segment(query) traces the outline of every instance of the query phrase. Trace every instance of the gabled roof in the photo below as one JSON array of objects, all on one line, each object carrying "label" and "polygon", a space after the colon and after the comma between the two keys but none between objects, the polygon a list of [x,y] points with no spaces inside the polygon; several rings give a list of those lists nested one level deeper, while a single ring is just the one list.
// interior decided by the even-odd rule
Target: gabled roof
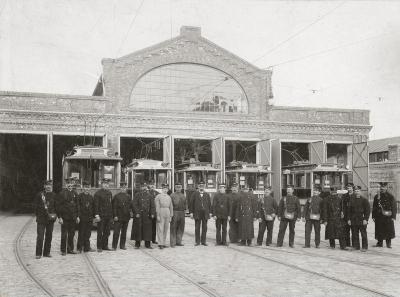
[{"label": "gabled roof", "polygon": [[391,144],[400,144],[400,136],[396,137],[384,138],[382,139],[372,140],[368,142],[369,148],[369,153],[381,152],[388,151],[388,146]]}]

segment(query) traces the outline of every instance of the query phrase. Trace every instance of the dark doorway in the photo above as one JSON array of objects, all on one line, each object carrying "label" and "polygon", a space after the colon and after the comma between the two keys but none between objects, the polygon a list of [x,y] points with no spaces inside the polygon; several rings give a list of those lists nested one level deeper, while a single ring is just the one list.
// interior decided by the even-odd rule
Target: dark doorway
[{"label": "dark doorway", "polygon": [[211,140],[193,139],[174,139],[174,160],[175,166],[192,160],[196,162],[212,162]]},{"label": "dark doorway", "polygon": [[22,212],[33,210],[33,200],[37,192],[41,190],[47,174],[47,135],[27,134],[0,134],[0,210],[18,210]]},{"label": "dark doorway", "polygon": [[120,137],[120,155],[123,160],[121,163],[121,167],[123,168],[127,165],[132,162],[133,159],[140,159],[142,158],[163,161],[163,144],[164,138],[154,138],[132,137]]},{"label": "dark doorway", "polygon": [[256,163],[256,149],[257,143],[253,141],[243,141],[236,140],[232,141],[225,141],[225,165],[227,165],[233,161],[243,162],[250,163]]},{"label": "dark doorway", "polygon": [[75,146],[87,145],[88,144],[98,146],[102,146],[103,137],[95,137],[94,140],[92,136],[90,141],[87,136],[71,135],[53,135],[53,177],[54,191],[59,192],[62,187],[62,165],[63,157],[71,152]]},{"label": "dark doorway", "polygon": [[282,154],[282,166],[286,166],[293,165],[301,163],[308,163],[309,161],[309,143],[301,143],[287,142],[281,144]]}]

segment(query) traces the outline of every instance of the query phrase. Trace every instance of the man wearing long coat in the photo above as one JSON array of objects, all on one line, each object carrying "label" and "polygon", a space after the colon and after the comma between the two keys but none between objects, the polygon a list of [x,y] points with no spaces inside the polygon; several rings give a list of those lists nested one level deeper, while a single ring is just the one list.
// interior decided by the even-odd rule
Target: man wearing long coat
[{"label": "man wearing long coat", "polygon": [[109,188],[109,179],[103,179],[101,183],[102,188],[97,191],[94,195],[94,205],[95,221],[97,221],[97,248],[98,252],[102,252],[104,250],[109,252],[108,242],[112,221],[112,215],[113,217],[112,208],[112,194]]},{"label": "man wearing long coat", "polygon": [[397,208],[396,201],[393,195],[387,192],[387,183],[380,183],[380,194],[375,195],[373,203],[372,218],[375,223],[375,238],[377,241],[376,247],[383,247],[383,240],[386,240],[386,246],[391,249],[391,239],[395,237],[394,219],[396,221]]},{"label": "man wearing long coat", "polygon": [[254,195],[248,192],[248,188],[244,188],[240,194],[236,209],[235,219],[238,224],[238,236],[241,240],[240,245],[246,245],[250,246],[254,237],[254,222],[257,217],[257,202],[254,197]]},{"label": "man wearing long coat", "polygon": [[236,213],[237,205],[240,195],[238,192],[238,187],[237,183],[233,183],[231,187],[231,193],[229,194],[230,204],[229,202],[230,207],[229,211],[230,215],[229,226],[229,239],[231,243],[237,243],[239,238],[238,235],[238,223],[236,220]]},{"label": "man wearing long coat", "polygon": [[351,247],[352,245],[351,237],[350,232],[351,234],[351,228],[349,224],[348,226],[348,222],[349,218],[348,217],[350,200],[353,198],[354,194],[354,185],[353,183],[349,183],[345,186],[348,192],[346,194],[342,195],[342,211],[343,215],[342,216],[342,220],[344,221],[343,226],[343,235],[346,242],[346,247]]},{"label": "man wearing long coat", "polygon": [[340,248],[344,250],[347,249],[346,244],[344,233],[344,225],[345,223],[342,218],[347,214],[343,214],[343,208],[342,197],[338,195],[334,194],[330,194],[325,196],[324,203],[322,221],[324,222],[325,228],[325,239],[329,241],[330,246],[333,250],[335,247],[335,239],[339,239]]},{"label": "man wearing long coat", "polygon": [[145,241],[145,247],[151,249],[150,243],[152,239],[152,221],[156,214],[155,206],[154,201],[152,196],[149,192],[146,184],[142,184],[141,191],[135,193],[132,202],[133,224],[132,234],[131,239],[135,241],[135,248],[139,248],[142,240]]}]

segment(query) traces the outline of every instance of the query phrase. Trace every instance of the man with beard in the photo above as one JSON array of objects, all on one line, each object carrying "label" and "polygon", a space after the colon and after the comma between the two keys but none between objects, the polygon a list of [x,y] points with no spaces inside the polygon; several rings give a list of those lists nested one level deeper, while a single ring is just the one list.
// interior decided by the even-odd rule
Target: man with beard
[{"label": "man with beard", "polygon": [[240,239],[240,245],[246,245],[251,246],[254,235],[254,221],[256,220],[257,216],[256,202],[254,198],[253,194],[249,193],[249,190],[246,186],[241,193],[237,204],[236,210],[235,219],[238,224],[238,236]]},{"label": "man with beard", "polygon": [[343,234],[346,244],[347,248],[352,246],[351,237],[350,233],[351,229],[350,225],[348,225],[348,221],[349,219],[348,217],[350,200],[353,198],[354,194],[354,184],[349,182],[346,186],[346,188],[348,192],[342,196],[342,215],[341,215],[343,222]]},{"label": "man with beard", "polygon": [[380,183],[380,191],[374,198],[372,214],[372,218],[375,223],[375,238],[377,241],[376,247],[383,247],[383,240],[386,240],[386,244],[387,248],[391,248],[391,239],[395,237],[395,233],[394,222],[396,220],[397,208],[396,201],[393,195],[390,194],[387,190],[387,183]]},{"label": "man with beard", "polygon": [[83,192],[78,195],[79,207],[79,215],[80,221],[79,225],[78,238],[77,249],[79,253],[83,251],[86,252],[93,251],[90,246],[90,241],[91,231],[94,215],[94,199],[90,192],[90,183],[86,181],[83,181]]},{"label": "man with beard", "polygon": [[269,246],[272,242],[272,238],[274,222],[276,215],[278,212],[278,205],[276,201],[272,195],[271,187],[265,187],[264,192],[264,196],[259,202],[258,206],[259,226],[259,230],[257,240],[257,245],[262,245],[263,240],[265,231],[267,228],[267,234],[266,245]]},{"label": "man with beard", "polygon": [[141,190],[135,193],[132,202],[133,223],[131,240],[135,240],[135,248],[140,249],[141,241],[145,241],[145,248],[152,249],[151,245],[152,235],[152,220],[156,217],[156,213],[154,201],[151,194],[149,193],[148,188],[146,183],[141,184]]},{"label": "man with beard", "polygon": [[[54,222],[56,220],[55,209],[55,203],[56,195],[53,191],[53,184],[51,180],[49,180],[44,183],[44,190],[38,193],[35,198],[35,210],[37,226],[36,254],[36,259],[40,259],[43,254],[43,257],[51,257],[50,253],[52,237]],[[43,240],[44,242],[44,248],[43,245]]]},{"label": "man with beard", "polygon": [[112,204],[113,211],[114,229],[113,234],[112,249],[116,251],[118,244],[118,240],[120,244],[120,249],[126,250],[125,243],[126,245],[126,235],[128,224],[130,219],[131,201],[131,197],[127,193],[127,182],[120,182],[120,193],[116,194],[113,199]]},{"label": "man with beard", "polygon": [[108,244],[108,238],[109,238],[112,221],[112,194],[109,188],[109,179],[103,179],[101,183],[102,188],[94,194],[94,205],[95,221],[97,221],[97,251],[102,252],[103,250],[110,251]]},{"label": "man with beard", "polygon": [[236,220],[236,215],[237,203],[239,199],[240,195],[238,191],[238,185],[237,183],[233,183],[231,187],[231,192],[229,195],[230,203],[230,208],[229,212],[230,216],[229,223],[229,235],[230,243],[237,243],[239,238],[238,237],[238,224]]},{"label": "man with beard", "polygon": [[289,226],[289,247],[294,248],[295,227],[296,221],[300,219],[301,214],[301,210],[299,200],[296,196],[293,195],[294,189],[293,185],[287,185],[287,195],[283,197],[280,201],[278,209],[278,220],[280,220],[279,230],[277,242],[277,247],[282,247],[285,234],[288,224]]},{"label": "man with beard", "polygon": [[[210,195],[205,192],[205,184],[202,180],[198,185],[199,189],[193,195],[190,204],[189,210],[191,218],[195,220],[195,246],[201,245],[207,246],[206,240],[207,226],[208,219],[210,218],[211,206],[211,202]],[[201,229],[201,237],[200,234],[200,227]]]},{"label": "man with beard", "polygon": [[353,249],[360,250],[359,233],[361,233],[362,241],[362,247],[361,251],[364,252],[368,249],[368,245],[367,232],[366,230],[370,213],[370,206],[369,202],[365,197],[361,196],[361,186],[355,186],[354,197],[350,200],[349,207],[349,220],[348,222],[352,229],[353,245],[354,243]]},{"label": "man with beard", "polygon": [[343,221],[342,216],[343,211],[342,206],[343,206],[341,197],[335,193],[336,194],[328,194],[325,190],[325,196],[324,203],[322,220],[325,226],[325,239],[329,239],[330,248],[335,249],[335,239],[339,239],[340,248],[343,250],[347,250],[346,243],[343,232],[345,222]]},{"label": "man with beard", "polygon": [[79,212],[79,208],[77,195],[73,188],[73,179],[69,178],[66,181],[66,187],[60,192],[56,201],[56,210],[59,222],[61,225],[61,243],[60,247],[61,253],[64,257],[67,251],[68,254],[75,254],[74,249],[75,224],[79,224],[80,220],[78,216]]},{"label": "man with beard", "polygon": [[[225,184],[218,184],[218,191],[213,199],[212,208],[212,213],[213,213],[216,226],[216,245],[227,245],[227,240],[226,242],[227,234],[227,224],[229,217],[229,197],[226,193],[225,189]],[[222,230],[222,236],[221,233],[221,228]]]}]

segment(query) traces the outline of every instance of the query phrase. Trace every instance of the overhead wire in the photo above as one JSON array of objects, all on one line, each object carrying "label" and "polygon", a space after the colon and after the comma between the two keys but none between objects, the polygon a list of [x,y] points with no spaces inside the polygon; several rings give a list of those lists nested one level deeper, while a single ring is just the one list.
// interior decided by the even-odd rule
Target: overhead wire
[{"label": "overhead wire", "polygon": [[291,35],[287,38],[279,43],[275,46],[258,57],[251,62],[253,63],[263,58],[273,52],[280,47],[291,40],[307,30],[314,25],[332,13],[344,4],[347,1],[342,1],[341,3],[318,18],[314,21],[302,28],[298,31]]},{"label": "overhead wire", "polygon": [[132,28],[143,5],[144,1],[145,0],[142,0],[138,8],[137,8],[135,13],[129,25],[128,29],[125,34],[124,38],[123,38],[121,43],[116,53],[116,55],[117,57],[122,48],[124,44],[127,39]]}]

